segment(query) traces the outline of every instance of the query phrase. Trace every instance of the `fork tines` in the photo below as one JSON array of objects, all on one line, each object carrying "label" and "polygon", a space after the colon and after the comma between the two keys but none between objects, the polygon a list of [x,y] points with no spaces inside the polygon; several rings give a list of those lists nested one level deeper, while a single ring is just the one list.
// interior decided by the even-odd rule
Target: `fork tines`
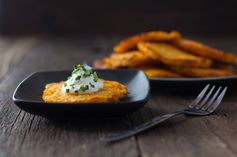
[{"label": "fork tines", "polygon": [[208,111],[209,112],[213,112],[218,106],[222,100],[226,92],[227,88],[226,86],[224,87],[219,86],[217,89],[215,85],[211,86],[209,84],[205,86],[205,87],[200,93],[194,101],[188,106],[191,108],[199,109]]}]

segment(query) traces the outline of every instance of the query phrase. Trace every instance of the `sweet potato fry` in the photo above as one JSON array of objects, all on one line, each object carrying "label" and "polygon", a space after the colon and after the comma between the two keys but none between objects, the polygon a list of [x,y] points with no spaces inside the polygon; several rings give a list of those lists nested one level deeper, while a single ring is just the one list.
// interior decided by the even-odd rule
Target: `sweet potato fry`
[{"label": "sweet potato fry", "polygon": [[160,61],[167,65],[171,66],[184,67],[210,67],[212,63],[212,61],[211,60],[200,57],[195,56],[179,49],[171,45],[164,43],[154,43],[146,42],[142,42],[137,44],[140,51],[149,56],[153,59],[157,61]]},{"label": "sweet potato fry", "polygon": [[224,64],[215,62],[212,66],[212,68],[217,69],[225,70],[234,71],[236,70],[236,67],[234,65],[228,64]]},{"label": "sweet potato fry", "polygon": [[174,43],[176,46],[184,50],[194,54],[200,56],[215,60],[216,61],[223,63],[230,64],[235,64],[236,60],[236,56],[234,54],[230,53],[229,53],[222,51],[209,47],[208,46],[198,42],[186,39],[178,39],[180,40],[176,40]]},{"label": "sweet potato fry", "polygon": [[146,55],[139,51],[132,51],[122,54],[113,54],[108,57],[104,58],[105,59],[95,61],[94,63],[94,67],[101,68],[127,68],[127,67],[131,68],[146,64],[153,62],[154,62],[150,57]]},{"label": "sweet potato fry", "polygon": [[200,68],[178,68],[172,67],[171,69],[175,71],[180,74],[184,75],[188,77],[214,77],[229,76],[234,75],[234,72],[229,70],[218,69],[208,68],[204,69]]},{"label": "sweet potato fry", "polygon": [[102,58],[104,59],[99,59],[94,61],[93,63],[93,67],[99,69],[113,69],[112,66],[113,65],[109,65],[111,64],[106,60],[109,58]]},{"label": "sweet potato fry", "polygon": [[180,38],[180,34],[179,33],[174,31],[170,33],[168,33],[161,31],[151,31],[153,32],[148,32],[137,35],[135,35],[123,40],[117,45],[114,48],[114,52],[118,53],[122,53],[132,50],[136,49],[137,43],[144,41],[174,41]]},{"label": "sweet potato fry", "polygon": [[146,75],[150,78],[157,78],[155,77],[160,78],[164,77],[167,78],[177,78],[182,77],[181,75],[166,69],[162,67],[146,66],[142,67],[139,67],[140,70],[143,70]]}]

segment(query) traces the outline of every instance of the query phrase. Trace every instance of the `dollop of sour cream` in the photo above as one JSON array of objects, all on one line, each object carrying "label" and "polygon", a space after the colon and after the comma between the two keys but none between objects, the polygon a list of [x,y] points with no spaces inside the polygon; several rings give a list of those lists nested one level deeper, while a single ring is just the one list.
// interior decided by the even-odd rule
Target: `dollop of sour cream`
[{"label": "dollop of sour cream", "polygon": [[84,65],[79,65],[81,64],[74,66],[74,71],[73,69],[72,73],[65,82],[62,88],[63,93],[80,94],[93,93],[98,91],[103,88],[104,85],[102,80],[98,79],[97,73],[93,71],[91,67]]}]

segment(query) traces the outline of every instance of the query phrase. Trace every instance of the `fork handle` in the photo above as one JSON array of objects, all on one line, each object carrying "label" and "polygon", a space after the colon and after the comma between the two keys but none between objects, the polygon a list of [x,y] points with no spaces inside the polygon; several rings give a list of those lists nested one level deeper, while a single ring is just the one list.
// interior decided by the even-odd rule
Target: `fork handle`
[{"label": "fork handle", "polygon": [[134,135],[142,132],[159,124],[171,118],[184,113],[183,111],[179,111],[177,112],[171,113],[156,117],[155,117],[148,121],[133,127],[123,131],[115,133],[109,136],[101,137],[100,140],[102,141],[109,142],[113,142],[127,138]]}]

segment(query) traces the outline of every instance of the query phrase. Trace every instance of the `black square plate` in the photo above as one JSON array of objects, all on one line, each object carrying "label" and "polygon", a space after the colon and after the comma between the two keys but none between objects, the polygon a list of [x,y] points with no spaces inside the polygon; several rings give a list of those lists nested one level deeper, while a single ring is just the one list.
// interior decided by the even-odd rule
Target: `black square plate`
[{"label": "black square plate", "polygon": [[95,70],[100,78],[107,80],[111,80],[116,81],[122,83],[127,86],[129,94],[122,100],[118,102],[104,103],[46,103],[42,100],[41,96],[46,84],[48,83],[61,81],[66,79],[72,71],[53,71],[37,72],[32,74],[25,79],[19,84],[14,93],[12,98],[15,104],[22,109],[30,113],[47,117],[56,117],[60,118],[69,117],[116,117],[125,115],[136,110],[144,105],[148,101],[149,91],[149,82],[146,76],[142,71],[136,70]]}]

